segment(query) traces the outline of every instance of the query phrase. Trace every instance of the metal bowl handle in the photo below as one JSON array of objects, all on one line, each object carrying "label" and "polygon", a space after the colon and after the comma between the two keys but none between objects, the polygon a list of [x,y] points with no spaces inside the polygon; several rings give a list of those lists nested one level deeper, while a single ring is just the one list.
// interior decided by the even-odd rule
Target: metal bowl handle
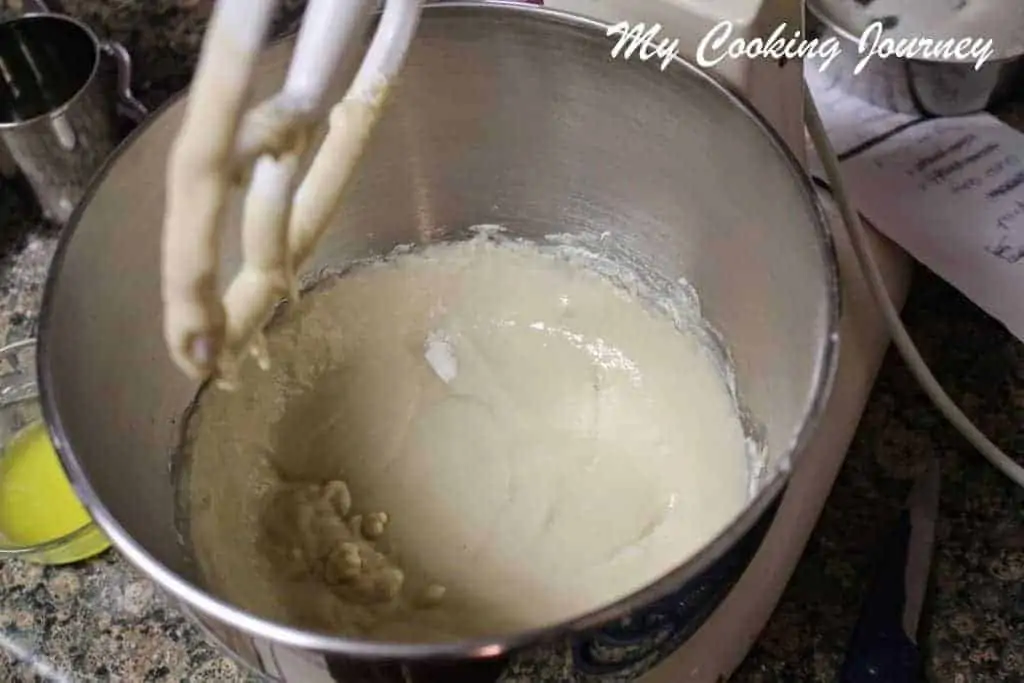
[{"label": "metal bowl handle", "polygon": [[149,115],[148,108],[135,97],[132,88],[132,62],[130,52],[118,41],[107,40],[100,43],[101,52],[115,61],[117,72],[117,101],[119,113],[137,125]]}]

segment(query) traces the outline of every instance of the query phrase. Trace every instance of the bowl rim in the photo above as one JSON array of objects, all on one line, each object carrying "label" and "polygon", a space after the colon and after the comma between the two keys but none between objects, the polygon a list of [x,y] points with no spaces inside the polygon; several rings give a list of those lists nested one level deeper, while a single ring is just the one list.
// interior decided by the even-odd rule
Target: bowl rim
[{"label": "bowl rim", "polygon": [[[0,538],[0,559],[8,559],[15,558],[28,559],[32,556],[41,555],[60,550],[83,538],[91,532],[98,531],[99,527],[91,520],[83,525],[71,531],[50,540],[30,545],[11,544],[5,539]],[[9,343],[0,348],[0,359],[12,354],[28,349],[36,351],[38,346],[35,338],[30,337]],[[32,381],[35,389],[35,395],[26,399],[34,401],[41,406],[42,402],[39,389],[39,382],[37,378]],[[14,436],[24,430],[37,425],[41,425],[49,431],[45,418],[41,417],[22,428]],[[9,441],[0,445],[0,460],[4,457],[3,453]],[[0,409],[6,405],[0,400]]]},{"label": "bowl rim", "polygon": [[31,559],[31,556],[42,555],[65,549],[90,534],[101,531],[100,527],[94,522],[89,522],[71,532],[52,540],[33,545],[0,545],[0,559]]},{"label": "bowl rim", "polygon": [[[76,491],[98,525],[123,557],[187,607],[184,611],[196,618],[201,614],[248,635],[288,647],[359,661],[383,660],[427,662],[488,659],[509,655],[530,646],[552,642],[571,634],[601,628],[679,591],[729,551],[761,518],[785,488],[793,468],[816,431],[833,386],[838,365],[839,331],[842,303],[837,255],[827,216],[810,178],[782,137],[737,89],[720,76],[705,71],[686,59],[674,57],[671,66],[686,78],[699,80],[745,114],[772,147],[793,178],[794,187],[805,196],[823,266],[828,307],[825,336],[814,368],[811,393],[796,429],[778,458],[780,463],[747,507],[699,551],[645,587],[585,614],[547,626],[500,635],[437,643],[400,643],[335,636],[293,627],[254,615],[218,597],[166,566],[129,535],[94,491],[68,439],[56,404],[50,344],[54,299],[68,248],[94,195],[127,148],[170,109],[188,96],[188,86],[166,100],[118,146],[94,177],[59,238],[45,284],[39,322],[38,380],[43,413],[62,463]],[[571,28],[597,36],[606,36],[611,23],[561,10],[513,0],[427,0],[423,13],[457,12],[505,13]],[[293,42],[298,31],[290,31],[272,42],[266,52]],[[638,68],[655,68],[659,65],[638,63]]]}]

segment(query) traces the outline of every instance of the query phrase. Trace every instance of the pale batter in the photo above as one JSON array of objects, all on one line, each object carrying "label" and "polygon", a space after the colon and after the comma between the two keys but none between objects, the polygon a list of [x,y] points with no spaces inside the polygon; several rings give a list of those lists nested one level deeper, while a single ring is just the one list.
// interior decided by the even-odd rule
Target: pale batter
[{"label": "pale batter", "polygon": [[267,372],[250,363],[242,369],[238,392],[204,391],[190,425],[191,543],[211,590],[261,616],[331,633],[400,640],[434,640],[494,634],[550,624],[590,611],[649,584],[688,558],[737,516],[748,500],[749,447],[731,394],[713,358],[696,339],[601,276],[539,247],[496,242],[483,236],[467,242],[435,246],[356,268],[307,295],[268,330],[267,345],[274,362]]}]

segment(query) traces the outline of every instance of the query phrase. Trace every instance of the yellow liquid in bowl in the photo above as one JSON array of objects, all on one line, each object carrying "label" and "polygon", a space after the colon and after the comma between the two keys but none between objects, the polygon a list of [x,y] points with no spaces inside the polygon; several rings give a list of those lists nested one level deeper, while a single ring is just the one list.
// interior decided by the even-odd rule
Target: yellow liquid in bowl
[{"label": "yellow liquid in bowl", "polygon": [[[91,518],[77,498],[64,472],[43,423],[36,423],[19,432],[6,446],[0,459],[0,538],[5,546],[34,546],[59,539],[91,523]],[[62,552],[56,552],[41,560],[57,563],[71,562],[97,554],[107,548],[109,543],[97,529]]]}]

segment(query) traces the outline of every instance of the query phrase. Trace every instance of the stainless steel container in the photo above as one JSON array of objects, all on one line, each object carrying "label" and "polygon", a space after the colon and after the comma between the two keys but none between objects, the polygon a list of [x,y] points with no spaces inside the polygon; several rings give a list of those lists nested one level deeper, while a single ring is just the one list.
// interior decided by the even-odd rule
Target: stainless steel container
[{"label": "stainless steel container", "polygon": [[890,57],[870,59],[859,73],[854,70],[863,57],[858,52],[859,35],[836,19],[822,0],[807,0],[807,21],[809,33],[823,40],[834,39],[841,47],[841,51],[828,68],[829,79],[843,91],[860,99],[888,110],[919,116],[936,117],[958,116],[981,112],[1019,94],[1024,83],[1024,53],[998,55],[978,69],[971,63]]},{"label": "stainless steel container", "polygon": [[[739,519],[697,555],[648,588],[569,623],[499,639],[441,645],[400,645],[352,640],[303,631],[256,618],[206,592],[194,574],[175,527],[175,493],[169,465],[177,444],[178,420],[197,390],[170,363],[161,336],[159,257],[166,154],[184,113],[181,98],[162,110],[117,154],[63,236],[45,292],[40,331],[39,370],[44,413],[78,493],[120,552],[184,605],[216,640],[253,669],[280,679],[300,681],[622,681],[643,674],[687,639],[727,593],[756,551],[793,464],[797,464],[826,399],[837,356],[838,279],[832,244],[814,191],[781,141],[741,99],[700,71],[679,61],[662,73],[657,64],[612,59],[604,25],[536,7],[493,3],[444,3],[427,9],[401,79],[339,216],[315,255],[310,271],[389,250],[396,244],[450,239],[476,223],[498,223],[527,238],[565,231],[607,233],[669,277],[685,277],[700,293],[705,312],[731,348],[742,399],[761,425],[771,464],[762,488]],[[256,97],[268,96],[281,84],[293,44],[291,38],[266,51],[257,68]],[[238,230],[231,231],[222,259],[227,273],[240,263]],[[240,202],[236,195],[229,213],[237,221]]]},{"label": "stainless steel container", "polygon": [[[6,147],[31,186],[45,215],[57,223],[65,223],[108,155],[115,149],[119,138],[116,115],[118,111],[137,123],[148,113],[131,92],[131,64],[128,52],[117,42],[100,40],[89,27],[72,18],[56,14],[29,14],[0,22],[0,143]],[[100,74],[103,56],[109,56],[117,66],[117,99],[107,92]]]}]

